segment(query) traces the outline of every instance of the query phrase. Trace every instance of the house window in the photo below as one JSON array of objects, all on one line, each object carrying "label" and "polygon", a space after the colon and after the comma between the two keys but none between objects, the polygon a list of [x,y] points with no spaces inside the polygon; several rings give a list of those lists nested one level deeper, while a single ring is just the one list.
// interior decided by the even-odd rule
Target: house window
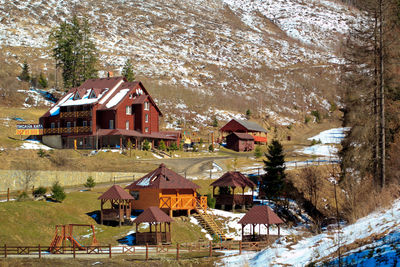
[{"label": "house window", "polygon": [[129,130],[129,120],[127,120],[126,123],[126,130]]},{"label": "house window", "polygon": [[86,127],[87,125],[87,121],[83,121],[83,126]]},{"label": "house window", "polygon": [[148,123],[149,121],[149,115],[147,114],[145,114],[145,122]]},{"label": "house window", "polygon": [[71,128],[71,122],[67,122],[67,128]]},{"label": "house window", "polygon": [[79,94],[79,92],[76,92],[75,97],[74,95],[74,100],[82,99],[81,98]]},{"label": "house window", "polygon": [[130,193],[134,199],[135,200],[139,200],[139,191],[131,191]]},{"label": "house window", "polygon": [[150,103],[148,102],[144,102],[144,110],[149,110],[150,108]]},{"label": "house window", "polygon": [[114,120],[110,120],[109,123],[109,129],[114,129]]},{"label": "house window", "polygon": [[95,94],[94,90],[92,90],[89,96],[89,100],[90,99],[96,98],[96,94]]},{"label": "house window", "polygon": [[52,122],[51,125],[51,129],[54,129],[55,127],[55,122]]},{"label": "house window", "polygon": [[126,115],[131,115],[132,113],[132,107],[130,106],[126,106]]},{"label": "house window", "polygon": [[145,127],[145,132],[148,133],[149,132],[149,128],[147,127]]},{"label": "house window", "polygon": [[89,122],[90,128],[92,125],[92,120],[90,120]]}]

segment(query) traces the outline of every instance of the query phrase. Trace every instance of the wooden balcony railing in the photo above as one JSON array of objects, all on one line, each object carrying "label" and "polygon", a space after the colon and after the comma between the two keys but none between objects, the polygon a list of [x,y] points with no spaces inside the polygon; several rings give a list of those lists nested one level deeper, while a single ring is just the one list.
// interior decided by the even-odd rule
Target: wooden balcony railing
[{"label": "wooden balcony railing", "polygon": [[[171,196],[161,195],[160,198],[160,202],[159,207],[162,208],[174,210],[178,210],[183,209],[181,210],[195,209],[197,200],[195,196],[187,196],[189,195],[181,196]],[[207,209],[207,197],[201,197],[200,200],[200,205],[205,209]]]},{"label": "wooden balcony railing", "polygon": [[82,111],[64,112],[60,112],[60,118],[76,118],[87,117],[91,117],[92,114],[91,111],[87,110],[89,111]]},{"label": "wooden balcony railing", "polygon": [[89,126],[79,126],[81,127],[77,127],[55,128],[47,128],[43,129],[43,133],[46,134],[56,134],[69,133],[73,134],[73,133],[77,134],[78,133],[90,133],[91,131],[91,127]]}]

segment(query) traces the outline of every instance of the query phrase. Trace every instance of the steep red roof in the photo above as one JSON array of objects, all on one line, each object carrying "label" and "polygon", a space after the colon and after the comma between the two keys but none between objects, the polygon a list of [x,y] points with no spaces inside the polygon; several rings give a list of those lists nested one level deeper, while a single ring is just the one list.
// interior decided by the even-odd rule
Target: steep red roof
[{"label": "steep red roof", "polygon": [[152,206],[147,209],[138,216],[138,217],[132,222],[137,224],[146,222],[149,223],[158,223],[156,222],[162,223],[167,222],[171,222],[174,220],[171,218],[165,213],[160,209],[158,207]]},{"label": "steep red roof", "polygon": [[269,207],[264,205],[265,206],[253,206],[246,214],[246,215],[237,223],[246,225],[247,224],[280,224],[284,223]]},{"label": "steep red roof", "polygon": [[134,198],[122,188],[118,185],[114,185],[110,188],[97,199],[110,200],[133,200]]},{"label": "steep red roof", "polygon": [[218,179],[209,185],[212,186],[216,186],[220,187],[220,186],[241,187],[246,187],[255,188],[256,186],[251,180],[241,173],[240,172],[236,172],[230,171],[231,172],[227,172]]},{"label": "steep red roof", "polygon": [[232,119],[219,130],[222,132],[267,132],[263,127],[258,124],[258,123],[246,120]]},{"label": "steep red roof", "polygon": [[151,172],[147,174],[141,178],[125,188],[126,189],[134,190],[147,188],[156,189],[197,189],[201,187],[186,179],[180,175],[169,169],[162,163],[158,168]]},{"label": "steep red roof", "polygon": [[106,88],[111,89],[121,81],[126,80],[122,77],[110,77],[108,78],[98,78],[86,80],[83,84],[78,87],[81,88],[90,89],[95,88]]}]

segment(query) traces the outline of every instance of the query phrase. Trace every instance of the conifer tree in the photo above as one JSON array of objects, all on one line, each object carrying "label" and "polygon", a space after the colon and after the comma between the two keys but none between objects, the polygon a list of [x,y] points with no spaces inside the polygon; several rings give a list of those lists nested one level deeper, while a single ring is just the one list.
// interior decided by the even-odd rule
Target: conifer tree
[{"label": "conifer tree", "polygon": [[92,78],[96,78],[97,76],[96,64],[97,60],[97,50],[94,43],[91,39],[91,33],[88,21],[85,19],[81,22],[75,15],[71,21],[66,21],[62,23],[52,31],[49,37],[49,41],[52,48],[52,55],[56,61],[57,67],[61,67],[62,71],[64,86],[68,88],[78,86],[86,80]]},{"label": "conifer tree", "polygon": [[48,86],[48,82],[46,78],[42,72],[41,72],[38,79],[38,84],[39,82],[40,87],[45,88],[49,87]]},{"label": "conifer tree", "polygon": [[270,199],[281,196],[282,191],[283,192],[285,184],[285,176],[286,178],[284,160],[285,155],[283,153],[283,148],[279,141],[273,140],[271,144],[268,146],[268,150],[265,154],[267,160],[263,160],[265,165],[264,169],[266,173],[262,177],[263,182],[261,188],[265,193],[268,199]]},{"label": "conifer tree", "polygon": [[122,76],[124,76],[128,81],[129,82],[133,82],[135,80],[135,76],[133,70],[133,65],[130,59],[127,59],[125,62],[124,66],[122,70]]},{"label": "conifer tree", "polygon": [[22,71],[19,77],[21,81],[25,81],[28,82],[30,81],[29,66],[27,62],[25,60],[24,64],[23,62]]}]

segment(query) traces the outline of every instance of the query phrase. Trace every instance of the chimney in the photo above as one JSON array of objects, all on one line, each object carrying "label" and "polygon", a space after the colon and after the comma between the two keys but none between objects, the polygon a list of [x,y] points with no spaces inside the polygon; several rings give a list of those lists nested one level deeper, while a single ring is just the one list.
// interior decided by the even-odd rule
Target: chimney
[{"label": "chimney", "polygon": [[113,73],[114,72],[110,71],[108,72],[107,73],[107,78],[109,78],[113,77]]}]

